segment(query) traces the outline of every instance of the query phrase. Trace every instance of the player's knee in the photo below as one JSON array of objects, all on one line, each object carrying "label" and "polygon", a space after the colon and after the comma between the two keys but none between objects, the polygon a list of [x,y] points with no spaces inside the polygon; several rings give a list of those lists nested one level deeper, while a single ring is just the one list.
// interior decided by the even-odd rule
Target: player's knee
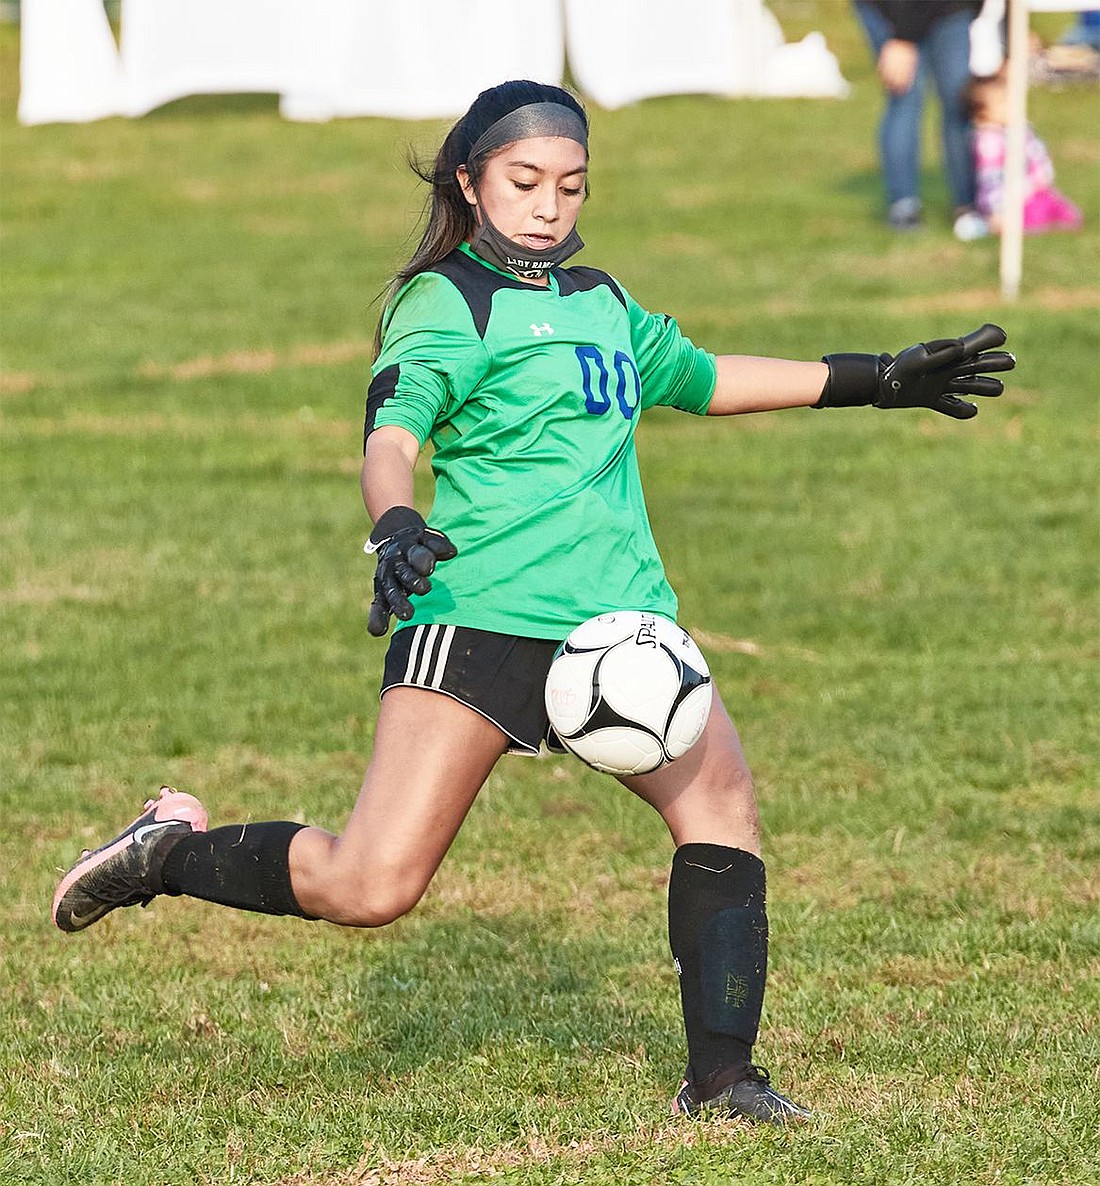
[{"label": "player's knee", "polygon": [[731,748],[717,751],[700,772],[698,779],[700,795],[708,801],[732,806],[754,804],[756,791],[754,778],[742,754],[738,749]]},{"label": "player's knee", "polygon": [[329,889],[325,896],[323,917],[336,924],[352,927],[376,928],[388,925],[409,912],[418,904],[426,887],[421,881],[407,878],[376,876],[369,878],[345,880]]},{"label": "player's knee", "polygon": [[715,821],[720,821],[724,834],[739,837],[736,846],[755,851],[759,845],[759,816],[753,777],[747,766],[742,761],[731,764],[723,771],[721,776],[708,786],[701,797],[701,810]]},{"label": "player's knee", "polygon": [[730,771],[719,794],[724,803],[727,814],[745,821],[751,821],[758,828],[759,821],[755,782],[749,768],[742,762]]},{"label": "player's knee", "polygon": [[738,800],[755,802],[756,792],[755,780],[747,765],[742,760],[733,765],[727,777],[728,794]]}]

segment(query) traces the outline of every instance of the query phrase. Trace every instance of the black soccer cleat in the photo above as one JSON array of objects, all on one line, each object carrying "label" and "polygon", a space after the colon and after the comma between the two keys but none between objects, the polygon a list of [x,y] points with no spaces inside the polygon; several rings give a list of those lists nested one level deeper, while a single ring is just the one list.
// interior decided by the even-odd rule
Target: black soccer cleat
[{"label": "black soccer cleat", "polygon": [[207,814],[201,803],[192,796],[163,785],[157,799],[147,801],[143,813],[118,836],[94,851],[86,851],[60,882],[54,897],[51,913],[56,926],[64,932],[79,932],[118,907],[146,904],[162,890],[160,873],[166,853],[182,835],[207,831]]},{"label": "black soccer cleat", "polygon": [[704,1082],[705,1099],[697,1085],[685,1078],[672,1103],[672,1114],[695,1118],[703,1115],[717,1117],[725,1116],[743,1118],[750,1121],[780,1125],[809,1119],[813,1113],[771,1088],[768,1071],[749,1063],[730,1067],[711,1076]]}]

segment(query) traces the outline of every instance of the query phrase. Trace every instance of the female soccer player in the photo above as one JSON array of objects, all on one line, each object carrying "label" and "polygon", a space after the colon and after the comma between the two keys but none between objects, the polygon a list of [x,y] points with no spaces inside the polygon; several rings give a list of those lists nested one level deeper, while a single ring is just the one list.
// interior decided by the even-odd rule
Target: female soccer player
[{"label": "female soccer player", "polygon": [[[677,607],[647,523],[633,441],[639,414],[658,403],[696,414],[727,415],[796,407],[927,407],[961,419],[977,413],[959,394],[998,396],[1002,383],[981,373],[1011,369],[1002,331],[989,325],[965,338],[919,344],[896,356],[841,354],[810,362],[709,354],[688,341],[669,317],[643,311],[616,280],[596,268],[560,266],[582,246],[575,224],[586,194],[588,120],[576,98],[560,88],[518,80],[484,91],[446,137],[430,174],[432,205],[421,244],[389,289],[366,406],[362,491],[373,525],[367,548],[378,557],[368,629],[379,637],[399,620],[387,654],[374,749],[357,802],[341,835],[285,821],[206,829],[206,813],[196,799],[167,787],[122,834],[80,860],[57,887],[52,916],[62,931],[79,931],[116,907],[182,894],[244,909],[372,928],[390,923],[418,903],[490,771],[505,752],[536,753],[549,734],[542,689],[555,647],[576,624],[600,612],[628,608],[675,616]],[[689,754],[661,770],[620,780],[663,817],[675,845],[669,889],[669,932],[681,988],[689,1065],[673,1110],[690,1116],[706,1109],[778,1124],[809,1113],[774,1090],[752,1061],[766,977],[765,875],[753,785],[736,730],[717,693],[705,733]],[[434,447],[435,498],[430,527],[413,507],[413,464],[429,439]]]}]

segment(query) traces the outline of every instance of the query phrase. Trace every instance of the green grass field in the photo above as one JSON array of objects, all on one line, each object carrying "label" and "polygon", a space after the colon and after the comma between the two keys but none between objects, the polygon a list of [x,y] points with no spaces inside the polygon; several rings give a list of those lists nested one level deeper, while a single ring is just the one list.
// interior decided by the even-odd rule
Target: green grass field
[{"label": "green grass field", "polygon": [[787,39],[823,27],[855,92],[847,102],[660,100],[594,116],[592,199],[582,219],[587,255],[713,350],[814,358],[828,349],[882,350],[999,321],[1021,361],[1005,398],[965,425],[926,413],[792,412],[719,424],[654,412],[638,437],[653,523],[688,625],[704,644],[758,775],[770,879],[772,971],[758,1056],[781,1086],[819,1114],[797,1132],[671,1122],[666,1109],[682,1068],[682,1032],[663,916],[670,845],[657,818],[614,783],[570,761],[506,759],[496,770],[421,908],[385,932],[357,932],[165,899],[70,938],[51,928],[47,908],[60,869],[121,826],[162,781],[201,795],[215,823],[276,817],[341,827],[370,747],[383,647],[364,630],[370,577],[357,479],[374,298],[405,255],[422,198],[403,163],[404,147],[431,148],[444,126],[363,119],[313,127],[282,122],[271,97],[193,98],[139,120],[26,129],[16,126],[18,32],[0,27],[3,282],[0,863],[0,1183],[363,1186],[415,1183],[607,1184],[1079,1184],[1100,1182],[1100,800],[1097,757],[1100,162],[1096,89],[1033,90],[1030,112],[1087,224],[1083,234],[1029,240],[1021,300],[1000,303],[996,243],[954,241],[930,123],[929,229],[899,240],[880,225],[874,138],[879,96],[856,25],[840,0],[783,0]]}]

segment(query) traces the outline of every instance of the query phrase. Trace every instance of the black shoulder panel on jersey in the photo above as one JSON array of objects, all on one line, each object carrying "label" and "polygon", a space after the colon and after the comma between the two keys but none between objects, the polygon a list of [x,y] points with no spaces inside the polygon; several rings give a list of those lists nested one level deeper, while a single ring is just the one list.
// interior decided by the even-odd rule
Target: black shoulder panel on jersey
[{"label": "black shoulder panel on jersey", "polygon": [[558,279],[561,296],[568,296],[574,293],[588,291],[603,285],[608,287],[619,302],[626,308],[626,299],[617,282],[607,273],[595,268],[584,266],[556,269],[555,274]]},{"label": "black shoulder panel on jersey", "polygon": [[394,394],[399,375],[400,368],[397,363],[384,369],[372,379],[368,389],[364,425],[363,445],[365,454],[367,438],[374,429],[377,414],[386,401]]},{"label": "black shoulder panel on jersey", "polygon": [[470,310],[478,335],[484,339],[491,311],[492,299],[495,292],[502,288],[525,289],[529,287],[518,279],[513,280],[481,264],[465,252],[456,249],[426,271],[437,273],[451,281],[465,300]]}]

